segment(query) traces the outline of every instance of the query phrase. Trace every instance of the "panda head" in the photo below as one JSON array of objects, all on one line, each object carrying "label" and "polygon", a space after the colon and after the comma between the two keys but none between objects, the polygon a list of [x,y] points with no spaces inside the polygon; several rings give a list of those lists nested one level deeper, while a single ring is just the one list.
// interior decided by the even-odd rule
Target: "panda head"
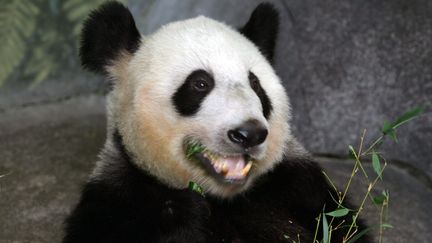
[{"label": "panda head", "polygon": [[282,159],[284,152],[294,151],[295,141],[291,134],[288,122],[290,109],[287,97],[279,79],[271,66],[278,26],[278,12],[269,4],[261,4],[255,9],[246,25],[239,30],[203,16],[167,24],[151,35],[141,36],[128,9],[116,2],[108,2],[92,13],[84,25],[80,52],[83,65],[90,70],[105,74],[111,80],[113,87],[107,98],[108,124],[109,137],[117,130],[125,147],[135,164],[170,187],[185,188],[191,180],[198,183],[206,192],[219,197],[230,197],[247,189],[258,176],[269,170]]}]

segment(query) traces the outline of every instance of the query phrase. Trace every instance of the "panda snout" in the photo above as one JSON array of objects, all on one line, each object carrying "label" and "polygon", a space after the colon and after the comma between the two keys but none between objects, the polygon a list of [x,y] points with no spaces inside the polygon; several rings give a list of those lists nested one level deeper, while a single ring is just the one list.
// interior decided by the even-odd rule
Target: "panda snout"
[{"label": "panda snout", "polygon": [[245,149],[253,147],[259,145],[264,142],[268,134],[266,127],[257,120],[249,120],[237,127],[228,131],[227,135],[230,141],[240,146]]}]

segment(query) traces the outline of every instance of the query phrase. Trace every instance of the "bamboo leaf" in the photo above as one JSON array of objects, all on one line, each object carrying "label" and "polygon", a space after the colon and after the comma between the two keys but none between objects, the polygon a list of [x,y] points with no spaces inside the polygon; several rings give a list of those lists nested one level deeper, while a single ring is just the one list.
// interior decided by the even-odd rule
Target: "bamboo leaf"
[{"label": "bamboo leaf", "polygon": [[393,128],[393,127],[392,123],[386,121],[386,123],[385,121],[382,128],[382,132],[385,134],[389,133]]},{"label": "bamboo leaf", "polygon": [[395,129],[398,127],[411,120],[423,113],[425,110],[425,106],[420,106],[408,111],[398,118],[397,119],[393,124],[393,129]]},{"label": "bamboo leaf", "polygon": [[374,204],[378,205],[382,205],[384,202],[386,198],[384,197],[386,196],[380,195],[379,196],[373,197],[373,200]]},{"label": "bamboo leaf", "polygon": [[193,191],[197,192],[198,193],[202,196],[204,197],[205,196],[204,194],[204,190],[196,183],[192,181],[190,181],[189,184],[188,188]]},{"label": "bamboo leaf", "polygon": [[328,243],[329,237],[329,229],[327,220],[325,214],[322,215],[323,221],[323,243]]},{"label": "bamboo leaf", "polygon": [[341,217],[346,216],[349,212],[349,210],[345,208],[340,208],[342,209],[338,209],[328,213],[325,213],[326,215],[334,217]]},{"label": "bamboo leaf", "polygon": [[384,223],[380,225],[382,226],[380,227],[385,228],[393,228],[393,226],[387,223]]},{"label": "bamboo leaf", "polygon": [[383,134],[388,135],[395,141],[399,141],[397,140],[396,129],[400,126],[404,124],[418,116],[424,113],[426,107],[424,106],[419,106],[409,111],[408,111],[398,118],[397,118],[395,122],[391,123],[387,122],[384,123],[382,129]]},{"label": "bamboo leaf", "polygon": [[381,166],[378,154],[374,151],[373,150],[372,157],[372,162],[373,168],[376,173],[381,180],[382,178],[381,176],[382,172]]},{"label": "bamboo leaf", "polygon": [[394,125],[392,123],[386,122],[385,122],[382,129],[383,134],[388,135],[395,141],[397,142],[397,138],[395,128],[394,130]]},{"label": "bamboo leaf", "polygon": [[347,243],[353,243],[360,239],[362,237],[372,229],[369,227],[365,229],[358,233],[359,234],[354,235],[354,237],[350,239]]},{"label": "bamboo leaf", "polygon": [[202,153],[205,149],[205,147],[200,143],[196,142],[192,142],[188,144],[187,153],[186,157],[189,159],[191,159],[194,155],[198,153]]}]

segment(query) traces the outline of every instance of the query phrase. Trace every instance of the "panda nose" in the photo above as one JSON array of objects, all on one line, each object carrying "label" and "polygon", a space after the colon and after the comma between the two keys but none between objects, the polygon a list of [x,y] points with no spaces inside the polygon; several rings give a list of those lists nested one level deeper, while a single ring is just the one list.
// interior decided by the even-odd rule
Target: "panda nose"
[{"label": "panda nose", "polygon": [[228,137],[233,143],[241,145],[244,148],[249,148],[260,144],[264,142],[268,134],[267,130],[259,121],[255,120],[249,120],[240,126],[234,129],[228,131]]}]

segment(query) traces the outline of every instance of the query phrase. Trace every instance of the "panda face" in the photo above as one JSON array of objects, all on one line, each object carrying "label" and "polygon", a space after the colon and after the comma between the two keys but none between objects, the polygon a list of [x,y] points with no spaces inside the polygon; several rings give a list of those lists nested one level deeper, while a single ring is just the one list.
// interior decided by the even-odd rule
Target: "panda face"
[{"label": "panda face", "polygon": [[[201,124],[202,130],[196,135],[187,136],[184,142],[184,148],[187,159],[195,162],[203,168],[212,176],[218,179],[223,183],[244,183],[249,173],[254,160],[262,155],[265,150],[265,142],[268,132],[267,128],[268,124],[260,107],[265,105],[257,102],[257,96],[252,87],[242,82],[236,82],[226,78],[219,82],[217,78],[202,69],[192,72],[176,92],[172,98],[174,106],[181,116],[190,117],[189,120],[195,124]],[[255,84],[254,88],[258,90],[260,84]],[[257,82],[255,78],[250,80]],[[201,134],[208,134],[202,137]],[[254,77],[252,73],[249,77]]]},{"label": "panda face", "polygon": [[288,123],[289,117],[289,102],[280,81],[270,65],[272,50],[267,50],[269,36],[265,33],[260,37],[254,28],[261,30],[264,26],[258,25],[260,16],[275,12],[272,6],[264,5],[255,10],[247,25],[241,29],[241,33],[221,23],[205,17],[199,17],[166,25],[153,34],[142,38],[136,51],[123,50],[115,55],[115,59],[104,63],[106,71],[114,81],[114,88],[108,96],[108,117],[109,127],[118,130],[128,151],[137,165],[171,187],[185,188],[191,180],[197,183],[207,192],[220,197],[229,197],[247,189],[257,177],[270,169],[281,160],[287,144],[292,137]]}]

